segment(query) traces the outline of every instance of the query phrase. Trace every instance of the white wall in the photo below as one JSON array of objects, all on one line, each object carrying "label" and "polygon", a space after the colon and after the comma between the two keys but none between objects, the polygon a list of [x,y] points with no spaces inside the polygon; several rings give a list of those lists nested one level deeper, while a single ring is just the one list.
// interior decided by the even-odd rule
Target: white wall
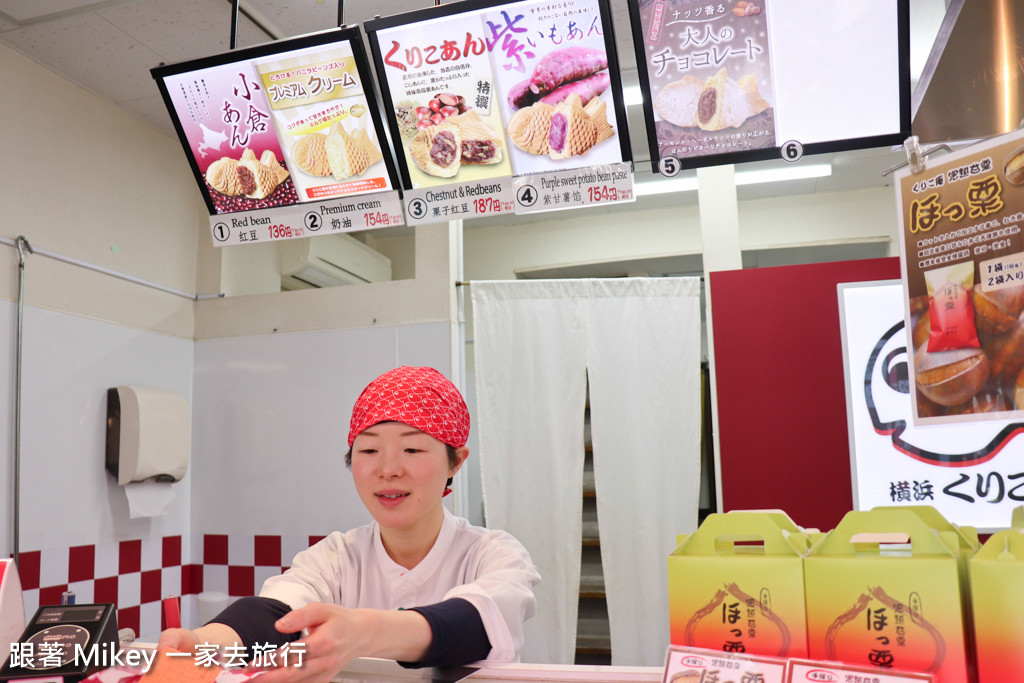
[{"label": "white wall", "polygon": [[[21,423],[20,550],[37,550],[190,533],[190,476],[173,486],[177,496],[164,517],[130,519],[125,492],[105,470],[106,389],[122,384],[146,386],[178,392],[192,400],[193,342],[173,337],[32,307],[24,308]],[[15,397],[13,387],[16,304],[0,301],[0,336],[3,340],[4,369],[11,380],[2,384],[11,389],[0,394],[0,436],[4,445],[5,466],[0,471],[1,499],[6,503],[0,512],[0,552],[12,553],[12,519],[13,417]]]},{"label": "white wall", "polygon": [[[5,46],[0,46],[0,92],[4,93],[0,116],[5,164],[0,164],[0,204],[3,208],[0,236],[12,239],[23,234],[34,247],[193,293],[196,287],[196,250],[203,204],[178,142]],[[33,286],[25,290],[27,303],[191,338],[193,321],[191,301],[133,285],[36,255],[25,271]],[[16,299],[16,277],[6,277],[17,262],[13,250],[0,247],[0,299]]]},{"label": "white wall", "polygon": [[[22,547],[38,549],[188,532],[189,508],[188,481],[175,486],[181,491],[168,516],[157,521],[129,520],[124,496],[103,469],[106,387],[134,383],[176,390],[191,398],[193,301],[36,254],[26,256],[22,428]],[[0,45],[0,91],[5,93],[0,111],[5,163],[0,165],[0,237],[11,240],[23,234],[35,248],[190,292],[195,290],[197,232],[202,204],[178,143],[126,113],[6,47]],[[13,391],[18,260],[16,249],[0,244],[0,387],[0,432],[4,466],[0,468],[0,552],[12,551]],[[56,516],[55,499],[74,513]]]}]

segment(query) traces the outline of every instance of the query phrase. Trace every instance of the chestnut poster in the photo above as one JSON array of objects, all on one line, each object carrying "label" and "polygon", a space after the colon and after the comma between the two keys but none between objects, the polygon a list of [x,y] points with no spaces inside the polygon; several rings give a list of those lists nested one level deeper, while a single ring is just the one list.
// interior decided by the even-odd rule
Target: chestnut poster
[{"label": "chestnut poster", "polygon": [[994,418],[985,423],[914,425],[908,371],[912,356],[908,351],[903,318],[903,289],[900,280],[839,284],[839,315],[842,331],[844,373],[846,381],[853,509],[864,510],[879,506],[930,505],[956,525],[977,527],[982,533],[1010,527],[1013,509],[1024,503],[1024,422]]},{"label": "chestnut poster", "polygon": [[628,159],[628,137],[616,111],[622,104],[614,42],[604,0],[524,0],[517,2],[476,3],[467,11],[458,3],[366,23],[385,106],[407,190],[548,171],[618,163]]},{"label": "chestnut poster", "polygon": [[914,421],[920,425],[966,421],[1017,419],[1024,417],[1024,246],[1021,236],[1024,213],[1024,130],[973,145],[953,154],[929,158],[920,174],[905,168],[896,174],[895,184],[899,217],[907,348],[913,350],[909,369]]}]

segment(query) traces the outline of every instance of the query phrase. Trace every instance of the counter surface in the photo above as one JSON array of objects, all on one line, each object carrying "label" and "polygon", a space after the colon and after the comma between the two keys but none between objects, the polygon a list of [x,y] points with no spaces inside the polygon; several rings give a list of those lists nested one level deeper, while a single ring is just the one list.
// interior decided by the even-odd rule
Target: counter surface
[{"label": "counter surface", "polygon": [[562,682],[585,681],[589,683],[619,683],[630,682],[661,683],[663,671],[660,667],[633,667],[578,665],[511,664],[486,666],[478,668],[466,667],[446,670],[430,669],[404,669],[393,661],[367,658],[354,661],[332,680],[338,683],[382,683],[386,681],[416,681],[451,682],[464,680],[475,683],[485,683],[489,681],[541,681]]},{"label": "counter surface", "polygon": [[[333,679],[333,683],[371,683],[429,681],[433,683],[452,683],[465,680],[472,683],[545,681],[558,683],[584,681],[588,683],[661,683],[664,669],[658,667],[627,667],[619,666],[518,664],[489,665],[478,667],[460,667],[449,669],[406,669],[391,660],[368,658],[360,658],[351,663]],[[154,650],[156,644],[137,642],[123,645],[123,649]]]}]

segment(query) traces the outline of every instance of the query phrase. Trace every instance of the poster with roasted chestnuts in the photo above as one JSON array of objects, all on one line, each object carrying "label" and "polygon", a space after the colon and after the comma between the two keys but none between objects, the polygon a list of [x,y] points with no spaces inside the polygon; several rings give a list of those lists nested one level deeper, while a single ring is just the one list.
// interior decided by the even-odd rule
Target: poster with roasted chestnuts
[{"label": "poster with roasted chestnuts", "polygon": [[517,2],[470,3],[453,4],[366,23],[387,114],[408,189],[540,172],[622,162],[621,125],[616,110],[622,102],[606,0],[524,0]]},{"label": "poster with roasted chestnuts", "polygon": [[212,215],[272,208],[395,189],[392,174],[385,159],[386,144],[369,77],[371,73],[360,44],[353,52],[359,31],[355,27],[270,47],[253,48],[154,70]]},{"label": "poster with roasted chestnuts", "polygon": [[909,375],[914,356],[905,331],[903,284],[899,279],[879,282],[846,283],[839,286],[839,303],[848,416],[847,427],[850,448],[853,509],[866,510],[883,506],[931,506],[956,525],[974,527],[985,533],[1009,526],[1014,511],[1024,500],[1024,435],[1024,421],[993,417],[983,423],[916,424]]},{"label": "poster with roasted chestnuts", "polygon": [[905,292],[907,343],[913,353],[910,371],[915,420],[922,424],[1024,417],[1024,242],[1020,233],[1024,220],[1024,132],[1018,131],[970,146],[950,155],[929,157],[920,173],[904,168],[897,174],[895,184],[901,234],[901,259]]}]

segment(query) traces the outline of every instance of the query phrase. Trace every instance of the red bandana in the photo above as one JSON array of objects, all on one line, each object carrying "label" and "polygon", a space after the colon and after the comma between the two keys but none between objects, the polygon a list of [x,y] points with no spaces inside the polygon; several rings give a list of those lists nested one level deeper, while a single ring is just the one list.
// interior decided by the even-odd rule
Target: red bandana
[{"label": "red bandana", "polygon": [[438,371],[432,368],[403,366],[379,376],[364,389],[353,407],[348,443],[350,448],[357,435],[372,425],[386,421],[398,421],[416,428],[455,448],[464,447],[468,438],[470,423],[468,409],[458,389]]}]

